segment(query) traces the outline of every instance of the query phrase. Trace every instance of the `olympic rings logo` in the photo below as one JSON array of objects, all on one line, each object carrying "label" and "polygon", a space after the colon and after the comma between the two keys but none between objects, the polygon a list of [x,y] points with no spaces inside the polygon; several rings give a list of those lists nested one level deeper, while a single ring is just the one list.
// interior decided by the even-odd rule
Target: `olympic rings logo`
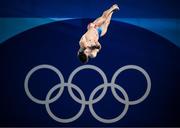
[{"label": "olympic rings logo", "polygon": [[[124,117],[127,112],[130,105],[134,105],[138,104],[142,102],[146,99],[150,92],[151,88],[151,81],[150,77],[146,71],[142,68],[138,66],[134,65],[127,65],[118,69],[114,74],[112,78],[110,83],[109,84],[105,74],[101,69],[96,66],[92,65],[84,65],[77,68],[70,74],[69,78],[67,83],[65,83],[64,78],[61,72],[56,68],[50,65],[39,65],[30,70],[26,76],[24,83],[24,85],[25,91],[28,97],[35,103],[45,105],[47,112],[51,118],[58,122],[63,123],[69,123],[74,121],[78,119],[82,114],[86,106],[86,104],[89,108],[90,112],[95,119],[103,123],[112,123],[116,122],[120,120]],[[133,100],[133,101],[129,100],[128,96],[125,90],[120,86],[115,83],[116,79],[120,73],[124,71],[129,69],[133,69],[138,71],[142,73],[145,77],[147,82],[147,88],[143,96],[137,100]],[[45,100],[41,100],[34,97],[29,90],[29,80],[32,74],[38,70],[40,70],[41,69],[48,69],[54,71],[58,76],[61,82],[50,89],[46,96]],[[94,112],[93,104],[94,104],[98,102],[103,98],[106,93],[108,88],[110,88],[114,97],[121,103],[125,105],[125,106],[121,114],[115,118],[109,119],[102,118],[101,116],[97,115],[95,111]],[[73,77],[80,71],[85,69],[91,69],[96,71],[100,74],[103,79],[104,83],[103,83],[95,88],[90,95],[89,100],[86,100],[83,92],[79,87],[72,83]],[[54,102],[60,98],[62,94],[65,87],[67,87],[70,95],[73,100],[80,104],[81,104],[81,108],[77,114],[70,118],[65,119],[57,117],[51,110],[50,108],[50,104]],[[101,89],[103,89],[102,93],[95,99],[94,98],[95,94]],[[58,89],[59,89],[59,91],[56,96],[50,99],[51,96],[53,92],[57,90]],[[79,94],[81,98],[80,100],[73,92],[72,89],[75,89]],[[116,89],[117,89],[123,94],[124,98],[122,98],[117,94]]]}]

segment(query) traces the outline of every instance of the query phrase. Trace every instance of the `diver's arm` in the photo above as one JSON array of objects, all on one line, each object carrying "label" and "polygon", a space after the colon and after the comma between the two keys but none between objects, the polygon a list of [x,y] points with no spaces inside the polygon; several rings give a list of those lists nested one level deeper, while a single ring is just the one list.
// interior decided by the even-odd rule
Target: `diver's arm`
[{"label": "diver's arm", "polygon": [[96,43],[96,49],[102,50],[101,49],[101,45],[98,40]]},{"label": "diver's arm", "polygon": [[81,48],[86,49],[88,47],[86,41],[87,43],[85,36],[84,38],[84,34],[81,38],[79,43]]}]

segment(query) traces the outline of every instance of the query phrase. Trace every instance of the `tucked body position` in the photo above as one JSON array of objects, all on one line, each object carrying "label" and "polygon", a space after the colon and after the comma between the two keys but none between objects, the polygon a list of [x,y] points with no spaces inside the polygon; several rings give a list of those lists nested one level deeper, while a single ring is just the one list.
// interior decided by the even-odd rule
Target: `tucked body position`
[{"label": "tucked body position", "polygon": [[109,26],[112,15],[113,14],[115,10],[119,10],[119,9],[118,5],[115,4],[107,10],[103,12],[102,16],[98,18],[94,21],[93,22],[88,24],[87,28],[87,32],[82,36],[79,42],[80,48],[78,52],[78,57],[82,63],[87,63],[89,58],[94,58],[98,55],[97,54],[101,49],[101,45],[98,40],[99,40],[99,38],[105,35],[107,31],[108,27]]}]

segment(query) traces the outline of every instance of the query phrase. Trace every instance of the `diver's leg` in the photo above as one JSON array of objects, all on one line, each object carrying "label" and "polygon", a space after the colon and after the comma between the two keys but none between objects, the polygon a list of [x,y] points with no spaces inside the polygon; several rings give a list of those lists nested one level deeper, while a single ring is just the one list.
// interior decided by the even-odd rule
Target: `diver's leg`
[{"label": "diver's leg", "polygon": [[117,6],[116,4],[112,6],[112,7],[107,10],[103,12],[102,16],[96,19],[93,23],[97,26],[101,26],[107,19],[107,17],[108,19],[110,14],[112,17],[112,12],[115,10],[119,10],[118,4]]},{"label": "diver's leg", "polygon": [[106,34],[108,27],[110,23],[110,21],[113,13],[112,11],[106,20],[102,26],[101,24],[101,27],[102,31],[101,36],[104,36]]}]

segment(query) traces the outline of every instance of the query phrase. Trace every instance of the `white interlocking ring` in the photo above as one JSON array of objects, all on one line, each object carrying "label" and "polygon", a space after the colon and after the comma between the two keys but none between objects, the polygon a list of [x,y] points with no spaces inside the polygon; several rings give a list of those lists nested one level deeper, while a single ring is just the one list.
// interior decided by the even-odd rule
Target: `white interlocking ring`
[{"label": "white interlocking ring", "polygon": [[[133,69],[140,71],[145,77],[147,82],[147,87],[146,91],[142,97],[138,99],[133,101],[129,101],[129,105],[135,105],[142,102],[143,101],[144,101],[149,94],[151,89],[151,82],[150,78],[148,74],[145,70],[138,66],[134,65],[129,65],[125,66],[117,70],[114,74],[112,78],[111,83],[115,83],[115,81],[118,75],[122,72],[126,70]],[[114,96],[119,102],[124,103],[126,102],[120,97],[119,96],[116,92],[113,85],[112,87],[111,85],[111,89]]]},{"label": "white interlocking ring", "polygon": [[[90,111],[94,118],[101,122],[106,123],[113,123],[118,121],[124,117],[128,110],[129,104],[128,105],[129,100],[128,96],[126,92],[122,87],[115,84],[110,83],[108,84],[103,84],[99,86],[96,87],[92,92],[89,99],[90,102],[89,107]],[[93,108],[93,99],[95,95],[101,88],[108,87],[112,87],[112,85],[115,89],[116,88],[121,91],[125,99],[125,103],[124,101],[125,106],[123,111],[120,115],[115,118],[111,119],[105,119],[97,115]]]},{"label": "white interlocking ring", "polygon": [[[68,83],[72,83],[73,77],[80,71],[84,69],[92,69],[96,71],[102,76],[104,84],[108,83],[107,77],[106,76],[104,72],[99,68],[95,66],[91,65],[83,65],[85,66],[81,66],[75,69],[70,75],[68,81]],[[71,97],[77,102],[81,104],[82,104],[82,101],[77,98],[74,94],[71,87],[73,86],[68,86],[68,90]],[[104,87],[102,92],[97,98],[92,101],[94,103],[95,103],[102,99],[104,96],[107,90],[107,87]],[[85,105],[86,103],[88,106],[89,102],[90,101],[85,101]]]},{"label": "white interlocking ring", "polygon": [[[25,79],[24,84],[25,91],[28,97],[34,102],[40,104],[44,104],[46,108],[47,112],[51,118],[58,122],[63,123],[69,123],[74,121],[78,119],[82,114],[84,110],[86,105],[89,106],[89,109],[93,117],[97,120],[103,123],[113,123],[118,121],[122,119],[128,111],[129,105],[133,105],[138,104],[142,102],[146,99],[150,92],[151,88],[151,81],[149,76],[147,72],[142,68],[138,66],[134,65],[128,65],[121,68],[116,71],[113,76],[111,80],[111,83],[109,83],[105,74],[101,69],[96,66],[92,65],[84,65],[77,68],[71,73],[66,84],[64,81],[64,78],[60,71],[56,68],[50,65],[39,65],[30,70],[27,74]],[[147,81],[147,87],[146,91],[142,97],[136,100],[132,101],[130,101],[126,92],[122,87],[115,84],[116,79],[119,74],[124,71],[130,69],[134,69],[140,71],[145,77]],[[49,69],[53,71],[58,75],[60,79],[60,83],[51,88],[47,94],[45,100],[41,100],[36,98],[30,93],[28,83],[30,78],[33,73],[41,69]],[[107,119],[103,118],[96,114],[95,109],[94,111],[93,104],[94,104],[100,101],[105,95],[109,87],[110,87],[113,95],[117,100],[125,105],[125,106],[121,114],[120,114],[116,117],[112,119]],[[50,104],[54,102],[60,98],[64,90],[64,87],[67,87],[69,93],[73,100],[82,105],[81,106],[81,107],[77,114],[71,118],[65,119],[58,117],[53,113],[52,112],[50,108]],[[80,71],[85,69],[89,69],[97,71],[102,77],[104,83],[103,83],[95,88],[90,95],[89,100],[86,100],[83,92],[79,87],[72,83],[73,77]],[[50,98],[54,91],[58,90],[56,89],[60,89],[56,96],[50,99]],[[76,97],[72,90],[72,88],[76,90],[79,94],[81,98]],[[94,98],[95,94],[101,89],[103,89],[103,90],[99,96],[95,99]],[[115,89],[117,89],[123,94],[124,98],[125,99],[122,98],[117,94]]]},{"label": "white interlocking ring", "polygon": [[[66,83],[62,83],[64,84],[59,84],[50,89],[50,90],[47,95],[46,97],[46,101],[47,101],[45,104],[46,109],[48,113],[50,116],[51,117],[58,122],[65,123],[73,122],[75,120],[79,118],[82,114],[85,108],[85,97],[82,91],[78,86],[72,84]],[[77,91],[80,95],[82,102],[81,107],[79,111],[75,116],[68,119],[63,119],[56,116],[52,113],[50,109],[49,102],[48,102],[50,98],[52,93],[59,88],[63,87],[61,86],[69,86]]]},{"label": "white interlocking ring", "polygon": [[49,69],[53,71],[57,74],[60,79],[60,83],[64,83],[64,78],[61,72],[56,68],[50,65],[43,64],[45,65],[41,65],[37,66],[30,70],[26,76],[24,83],[24,85],[25,91],[28,97],[33,101],[38,104],[46,104],[44,103],[49,102],[51,103],[57,100],[62,93],[64,89],[64,87],[61,87],[61,88],[57,95],[53,98],[48,101],[38,99],[33,96],[32,95],[30,92],[28,82],[29,84],[29,80],[32,74],[38,70],[43,69]]}]

